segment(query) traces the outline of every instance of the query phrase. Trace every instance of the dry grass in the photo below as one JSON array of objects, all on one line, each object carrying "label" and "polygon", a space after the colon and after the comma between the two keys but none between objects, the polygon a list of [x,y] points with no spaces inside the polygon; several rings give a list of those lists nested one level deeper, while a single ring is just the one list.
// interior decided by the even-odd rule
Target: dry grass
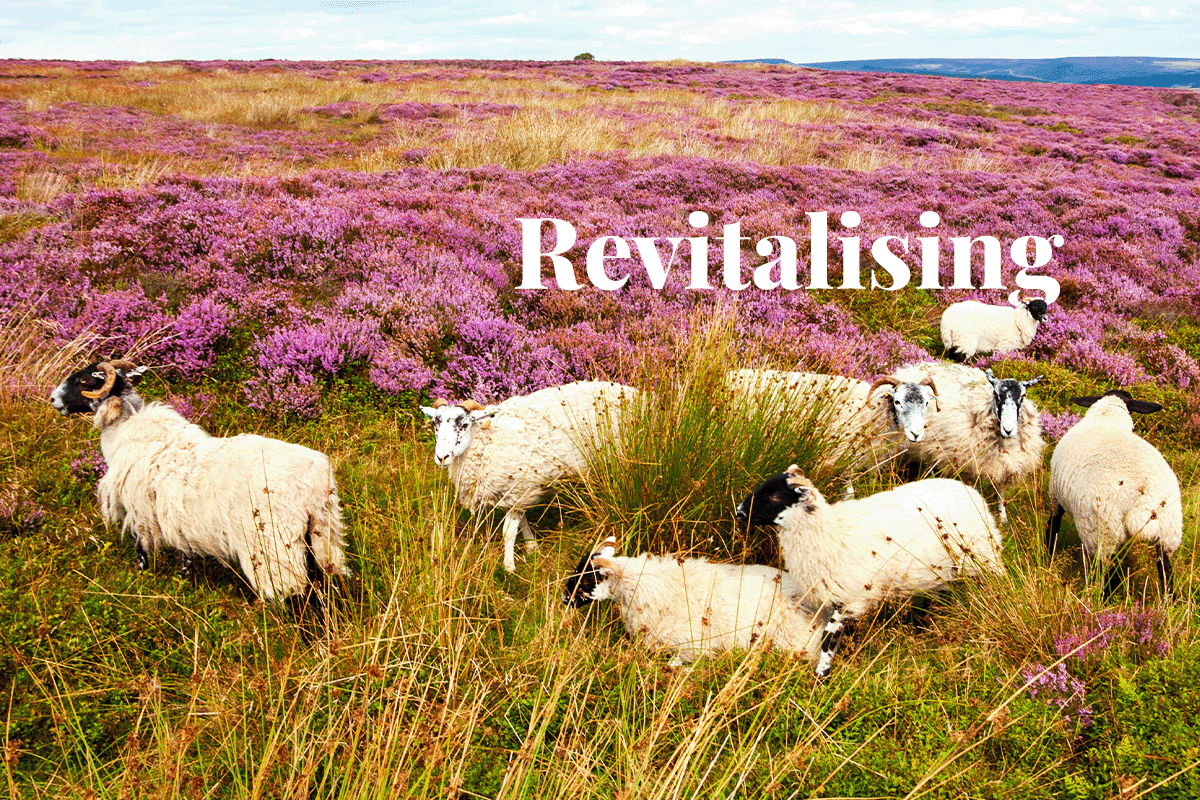
[{"label": "dry grass", "polygon": [[[515,169],[531,169],[617,151],[631,157],[682,156],[786,166],[814,164],[868,172],[888,166],[974,171],[1003,170],[1003,159],[976,151],[954,151],[932,158],[865,142],[847,142],[840,126],[847,123],[888,124],[888,119],[862,105],[823,101],[726,99],[675,88],[607,92],[559,78],[544,80],[514,77],[404,78],[427,69],[418,65],[388,67],[402,80],[391,83],[363,83],[356,70],[323,79],[286,71],[244,74],[221,69],[196,73],[174,64],[141,64],[122,69],[117,80],[66,74],[45,81],[0,84],[0,96],[21,99],[30,111],[41,112],[64,102],[140,109],[203,124],[207,138],[218,140],[238,134],[227,127],[295,131],[350,144],[342,152],[320,157],[306,167],[383,171],[410,164],[414,150],[423,153],[422,165],[440,170],[496,164]],[[221,155],[189,157],[128,153],[122,143],[106,141],[106,134],[65,122],[44,127],[54,142],[54,166],[19,177],[19,197],[45,203],[84,184],[118,188],[151,184],[169,172],[230,175],[263,174],[269,157]],[[379,114],[384,105],[407,102],[442,104],[443,117],[382,123]],[[357,103],[347,118],[333,120],[312,114],[308,109],[342,101]],[[59,174],[92,159],[104,165],[73,182]],[[479,113],[474,104],[503,104],[519,109],[510,114]],[[296,170],[292,163],[275,169]]]}]

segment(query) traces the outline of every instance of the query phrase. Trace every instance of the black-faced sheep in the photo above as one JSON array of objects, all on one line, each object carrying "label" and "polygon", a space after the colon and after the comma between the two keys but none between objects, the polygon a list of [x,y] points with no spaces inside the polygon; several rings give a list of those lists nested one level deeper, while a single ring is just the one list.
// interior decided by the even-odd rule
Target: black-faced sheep
[{"label": "black-faced sheep", "polygon": [[596,552],[584,555],[564,585],[563,603],[576,608],[595,601],[614,599],[628,634],[641,636],[651,648],[674,651],[676,663],[689,662],[700,656],[737,648],[772,646],[792,652],[817,664],[817,675],[827,674],[842,626],[834,605],[801,604],[802,588],[787,574],[767,566],[712,563],[705,559],[643,554],[635,557],[615,556],[616,540],[609,537]]},{"label": "black-faced sheep", "polygon": [[980,353],[1004,353],[1022,349],[1031,343],[1036,333],[1039,322],[1047,316],[1048,306],[1044,299],[1034,299],[1016,306],[994,306],[975,301],[964,301],[950,305],[942,313],[940,324],[941,337],[946,351],[958,351],[968,360]]},{"label": "black-faced sheep", "polygon": [[326,456],[309,448],[255,435],[215,438],[167,405],[155,402],[145,404],[135,389],[145,370],[127,361],[99,361],[67,377],[53,392],[50,403],[64,415],[92,413],[108,469],[97,488],[102,515],[111,525],[120,522],[133,533],[140,569],[148,568],[148,552],[164,546],[181,553],[186,568],[191,555],[212,556],[239,567],[253,590],[266,601],[299,594],[326,574],[347,575],[337,483]]},{"label": "black-faced sheep", "polygon": [[908,598],[915,593],[939,590],[958,577],[1002,571],[1000,535],[984,500],[975,489],[955,480],[933,479],[914,482],[864,498],[830,504],[794,464],[786,471],[770,478],[738,506],[737,518],[746,525],[775,525],[786,570],[803,589],[805,602],[838,604],[850,619],[860,617],[885,600]]},{"label": "black-faced sheep", "polygon": [[[1072,401],[1089,409],[1082,419],[1063,435],[1052,454],[1049,487],[1050,515],[1047,528],[1047,548],[1053,554],[1063,513],[1072,513],[1086,558],[1102,565],[1108,562],[1122,544],[1135,537],[1156,545],[1159,572],[1165,594],[1172,591],[1171,558],[1181,544],[1183,525],[1181,494],[1177,477],[1158,449],[1134,433],[1131,412],[1144,414],[1161,410],[1160,404],[1135,399],[1124,390],[1111,390],[1103,395],[1076,398]],[[1111,594],[1120,582],[1116,569],[1109,569],[1106,591]]]},{"label": "black-faced sheep", "polygon": [[930,417],[923,440],[908,444],[903,458],[951,473],[973,483],[983,481],[996,494],[1000,523],[1007,522],[1005,492],[1009,486],[1033,478],[1041,469],[1044,446],[1038,409],[1027,396],[1027,390],[1041,381],[1041,376],[1025,381],[995,378],[990,369],[986,372],[962,365],[939,363],[922,363],[901,367],[895,374],[911,380],[923,376],[932,377],[940,388],[938,413]]},{"label": "black-faced sheep", "polygon": [[475,513],[492,508],[506,509],[502,525],[505,570],[515,572],[515,543],[518,529],[531,550],[534,539],[524,512],[544,497],[553,481],[583,473],[599,436],[617,436],[621,405],[637,396],[637,390],[613,382],[587,381],[543,389],[526,396],[513,397],[486,409],[471,400],[457,406],[439,402],[420,410],[432,419],[436,439],[434,457],[436,465],[447,467],[460,504]]}]

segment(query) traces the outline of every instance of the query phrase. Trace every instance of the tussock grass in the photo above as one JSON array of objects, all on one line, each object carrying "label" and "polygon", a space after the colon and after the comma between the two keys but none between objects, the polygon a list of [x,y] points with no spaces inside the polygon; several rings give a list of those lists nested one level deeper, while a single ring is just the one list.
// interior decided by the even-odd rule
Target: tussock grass
[{"label": "tussock grass", "polygon": [[813,480],[826,489],[843,472],[852,452],[834,453],[838,444],[830,432],[829,420],[838,412],[838,397],[797,409],[779,389],[748,396],[732,391],[726,373],[745,364],[734,325],[735,316],[718,312],[693,319],[690,338],[672,373],[655,375],[658,366],[647,368],[644,394],[622,413],[619,430],[606,432],[577,498],[578,510],[596,531],[595,539],[616,534],[626,552],[698,551],[723,556],[763,558],[773,552],[773,541],[748,541],[736,528],[733,511],[742,498],[765,478],[799,462]]}]

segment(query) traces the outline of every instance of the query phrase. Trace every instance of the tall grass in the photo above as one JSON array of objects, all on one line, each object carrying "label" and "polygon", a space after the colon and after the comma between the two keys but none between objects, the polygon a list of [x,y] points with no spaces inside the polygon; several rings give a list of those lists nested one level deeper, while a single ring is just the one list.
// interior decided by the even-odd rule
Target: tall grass
[{"label": "tall grass", "polygon": [[739,501],[766,478],[797,462],[820,487],[831,491],[834,479],[844,473],[854,454],[833,436],[829,422],[841,411],[836,396],[798,408],[783,389],[768,389],[752,395],[733,390],[727,379],[728,372],[746,364],[731,316],[718,311],[715,315],[695,318],[689,339],[676,365],[666,374],[647,374],[644,382],[648,389],[622,411],[618,430],[605,433],[577,497],[579,510],[598,536],[615,535],[627,551],[698,551],[725,557],[767,558],[773,551],[771,536],[747,539],[735,526],[733,511]]}]

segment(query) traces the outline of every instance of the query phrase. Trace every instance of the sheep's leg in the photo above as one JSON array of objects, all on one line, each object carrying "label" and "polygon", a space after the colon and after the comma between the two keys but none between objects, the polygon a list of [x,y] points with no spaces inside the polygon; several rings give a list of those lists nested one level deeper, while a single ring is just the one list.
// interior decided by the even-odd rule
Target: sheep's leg
[{"label": "sheep's leg", "polygon": [[178,571],[179,575],[185,579],[190,579],[192,575],[193,560],[191,555],[184,551],[177,551],[177,555]]},{"label": "sheep's leg", "polygon": [[1113,556],[1106,565],[1104,596],[1105,600],[1110,599],[1121,587],[1124,570],[1124,565],[1123,560],[1118,553]]},{"label": "sheep's leg", "polygon": [[536,544],[533,533],[524,514],[521,514],[519,518],[520,529],[525,545],[526,551],[531,552],[536,548]]},{"label": "sheep's leg", "polygon": [[998,488],[995,489],[997,500],[999,523],[1003,525],[1007,524],[1007,517],[1004,490]]},{"label": "sheep's leg", "polygon": [[833,613],[826,625],[821,639],[820,652],[816,673],[817,677],[826,677],[830,671],[833,659],[839,645],[844,626],[844,613],[840,605],[834,607]]},{"label": "sheep's leg", "polygon": [[510,509],[505,514],[502,525],[502,534],[504,551],[503,556],[504,569],[510,573],[515,572],[515,544],[518,531],[524,521],[524,512]]},{"label": "sheep's leg", "polygon": [[847,481],[842,494],[842,501],[851,500],[855,498],[855,490],[851,481]]},{"label": "sheep's leg", "polygon": [[137,566],[140,571],[146,571],[149,567],[149,562],[148,553],[140,537],[135,535],[135,546]]},{"label": "sheep's leg", "polygon": [[1159,575],[1161,580],[1163,595],[1169,598],[1173,592],[1173,574],[1171,564],[1170,555],[1161,544],[1157,546],[1157,554],[1158,558],[1157,562]]},{"label": "sheep's leg", "polygon": [[1059,505],[1055,505],[1052,509],[1047,524],[1047,528],[1045,538],[1046,549],[1050,557],[1053,557],[1056,549],[1058,535],[1062,519],[1065,509]]}]

